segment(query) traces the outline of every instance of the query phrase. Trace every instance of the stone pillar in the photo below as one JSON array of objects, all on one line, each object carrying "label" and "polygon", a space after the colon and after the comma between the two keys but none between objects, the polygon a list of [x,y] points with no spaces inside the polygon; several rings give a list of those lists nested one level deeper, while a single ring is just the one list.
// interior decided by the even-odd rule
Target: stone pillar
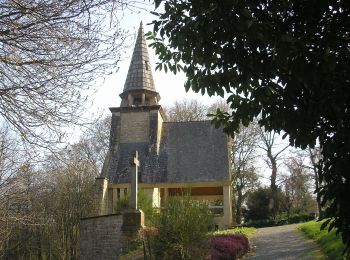
[{"label": "stone pillar", "polygon": [[146,93],[142,93],[142,100],[141,105],[144,106],[145,106],[145,97],[146,99],[145,94]]},{"label": "stone pillar", "polygon": [[223,220],[225,226],[228,227],[232,226],[232,190],[230,185],[226,185],[228,186],[223,186],[223,207],[224,213]]},{"label": "stone pillar", "polygon": [[130,94],[128,94],[128,105],[131,106],[133,105],[134,101],[134,99],[132,95]]},{"label": "stone pillar", "polygon": [[116,213],[116,209],[118,198],[118,191],[115,187],[114,189],[112,189],[112,213]]},{"label": "stone pillar", "polygon": [[95,194],[96,214],[99,215],[104,215],[108,213],[108,179],[106,178],[97,177],[95,183]]},{"label": "stone pillar", "polygon": [[138,168],[139,166],[138,153],[136,150],[135,153],[131,160],[130,165],[131,163],[131,182],[130,201],[130,208],[134,210],[137,210],[137,199],[138,181]]}]

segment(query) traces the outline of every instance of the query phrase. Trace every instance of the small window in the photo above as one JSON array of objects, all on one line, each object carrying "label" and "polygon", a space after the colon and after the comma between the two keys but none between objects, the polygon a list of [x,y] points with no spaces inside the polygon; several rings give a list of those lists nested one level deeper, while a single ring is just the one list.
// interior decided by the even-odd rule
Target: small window
[{"label": "small window", "polygon": [[149,70],[149,66],[148,61],[145,61],[145,66],[146,70]]},{"label": "small window", "polygon": [[142,102],[141,98],[135,98],[134,101],[134,105],[136,106],[140,106]]}]

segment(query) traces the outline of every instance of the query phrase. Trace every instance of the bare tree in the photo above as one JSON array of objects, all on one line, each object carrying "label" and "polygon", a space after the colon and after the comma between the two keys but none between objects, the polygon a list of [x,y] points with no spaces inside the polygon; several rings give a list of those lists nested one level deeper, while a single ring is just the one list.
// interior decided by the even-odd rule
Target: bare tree
[{"label": "bare tree", "polygon": [[102,118],[93,124],[89,126],[87,130],[83,134],[79,142],[74,145],[78,146],[82,157],[89,161],[92,166],[97,167],[94,171],[100,172],[102,168],[103,163],[106,157],[108,152],[110,132],[111,116],[107,116]]},{"label": "bare tree", "polygon": [[167,120],[167,121],[176,122],[198,121],[204,120],[208,120],[207,115],[207,107],[203,104],[197,100],[194,99],[190,100],[186,99],[182,101],[177,101],[171,106],[164,109],[166,114]]},{"label": "bare tree", "polygon": [[134,3],[121,0],[47,0],[29,1],[5,0],[0,3],[0,118],[27,143],[52,148],[51,144],[62,140],[65,135],[61,132],[62,127],[72,124],[82,124],[81,115],[84,108],[84,103],[88,98],[88,90],[99,77],[111,72],[121,58],[121,52],[123,48],[126,35],[119,25],[121,11]]},{"label": "bare tree", "polygon": [[275,219],[278,207],[277,202],[278,202],[277,195],[278,187],[276,183],[278,171],[278,161],[282,159],[281,156],[289,147],[289,145],[280,144],[276,142],[278,135],[275,131],[266,131],[257,125],[260,137],[260,141],[259,148],[265,152],[265,161],[268,166],[271,170],[270,183],[271,192],[271,196],[270,207],[272,211],[272,215]]},{"label": "bare tree", "polygon": [[17,141],[6,126],[2,126],[0,129],[0,255],[1,257],[2,249],[11,236],[13,227],[12,223],[21,222],[26,221],[26,217],[20,214],[16,208],[19,205],[23,198],[23,187],[20,182],[18,174],[21,170],[22,165],[25,161],[24,154],[19,150],[19,146]]},{"label": "bare tree", "polygon": [[47,157],[45,161],[34,166],[29,163],[32,157],[26,157],[26,151],[20,152],[21,145],[16,146],[16,139],[12,139],[10,133],[0,127],[0,238],[0,258],[9,259],[78,259],[79,254],[78,245],[79,219],[94,211],[93,196],[93,187],[95,178],[99,173],[101,166],[100,159],[108,148],[108,137],[110,117],[107,117],[90,126],[79,141],[60,150]]},{"label": "bare tree", "polygon": [[[223,112],[230,112],[230,107],[227,103],[225,99],[220,98],[213,102],[207,109],[207,114],[216,114],[216,113],[218,109]],[[210,116],[209,117],[210,119]]]},{"label": "bare tree", "polygon": [[242,210],[243,204],[247,197],[249,192],[253,190],[259,186],[258,177],[254,165],[256,157],[256,152],[257,146],[259,139],[259,133],[257,129],[254,125],[250,125],[247,127],[240,125],[240,131],[234,137],[232,148],[232,155],[233,177],[233,184],[237,194],[236,213],[236,221],[239,225],[242,220]]},{"label": "bare tree", "polygon": [[312,176],[309,169],[305,167],[304,156],[300,153],[290,157],[287,161],[285,161],[286,166],[289,173],[284,183],[286,195],[288,202],[289,206],[287,210],[289,214],[290,213],[315,213],[316,209],[316,204],[314,199],[311,194],[310,183]]}]

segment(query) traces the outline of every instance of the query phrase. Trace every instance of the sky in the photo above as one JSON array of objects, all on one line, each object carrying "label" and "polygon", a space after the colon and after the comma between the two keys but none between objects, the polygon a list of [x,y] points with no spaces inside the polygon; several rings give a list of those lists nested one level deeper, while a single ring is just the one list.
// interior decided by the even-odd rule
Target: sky
[{"label": "sky", "polygon": [[[118,63],[119,70],[115,73],[107,77],[102,85],[98,87],[98,91],[94,95],[94,104],[90,109],[94,111],[102,111],[106,116],[109,112],[109,107],[118,107],[120,104],[120,100],[119,95],[123,89],[136,39],[137,32],[141,21],[143,22],[144,32],[152,31],[152,25],[147,25],[156,17],[146,10],[141,10],[134,12],[126,10],[121,21],[121,25],[123,29],[127,29],[133,36],[131,39],[131,47],[127,49],[123,60]],[[163,71],[155,71],[156,62],[158,61],[153,49],[149,47],[148,49],[155,86],[161,97],[160,105],[165,106],[172,105],[175,101],[179,101],[185,99],[196,99],[205,104],[211,104],[218,98],[216,97],[203,96],[199,93],[194,93],[193,91],[185,92],[184,83],[186,78],[183,73],[178,73],[175,75],[170,72],[166,73]],[[152,11],[153,5],[148,6],[148,10]]]}]

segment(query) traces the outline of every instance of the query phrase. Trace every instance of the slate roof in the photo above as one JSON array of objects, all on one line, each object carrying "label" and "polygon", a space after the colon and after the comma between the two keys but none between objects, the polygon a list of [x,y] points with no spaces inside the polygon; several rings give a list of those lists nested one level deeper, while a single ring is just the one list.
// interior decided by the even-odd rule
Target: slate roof
[{"label": "slate roof", "polygon": [[144,35],[143,27],[141,22],[136,41],[130,65],[122,94],[126,92],[137,90],[146,90],[156,92],[152,73],[150,63],[146,41]]},{"label": "slate roof", "polygon": [[114,183],[130,183],[130,170],[129,159],[131,154],[136,150],[138,150],[140,160],[139,179],[139,183],[170,183],[189,182],[225,181],[230,180],[228,145],[228,136],[222,132],[222,129],[216,129],[211,125],[209,121],[201,121],[197,122],[164,122],[163,125],[159,155],[152,151],[152,145],[147,143],[128,143],[120,144],[117,152],[112,155],[108,174],[109,180]]}]

